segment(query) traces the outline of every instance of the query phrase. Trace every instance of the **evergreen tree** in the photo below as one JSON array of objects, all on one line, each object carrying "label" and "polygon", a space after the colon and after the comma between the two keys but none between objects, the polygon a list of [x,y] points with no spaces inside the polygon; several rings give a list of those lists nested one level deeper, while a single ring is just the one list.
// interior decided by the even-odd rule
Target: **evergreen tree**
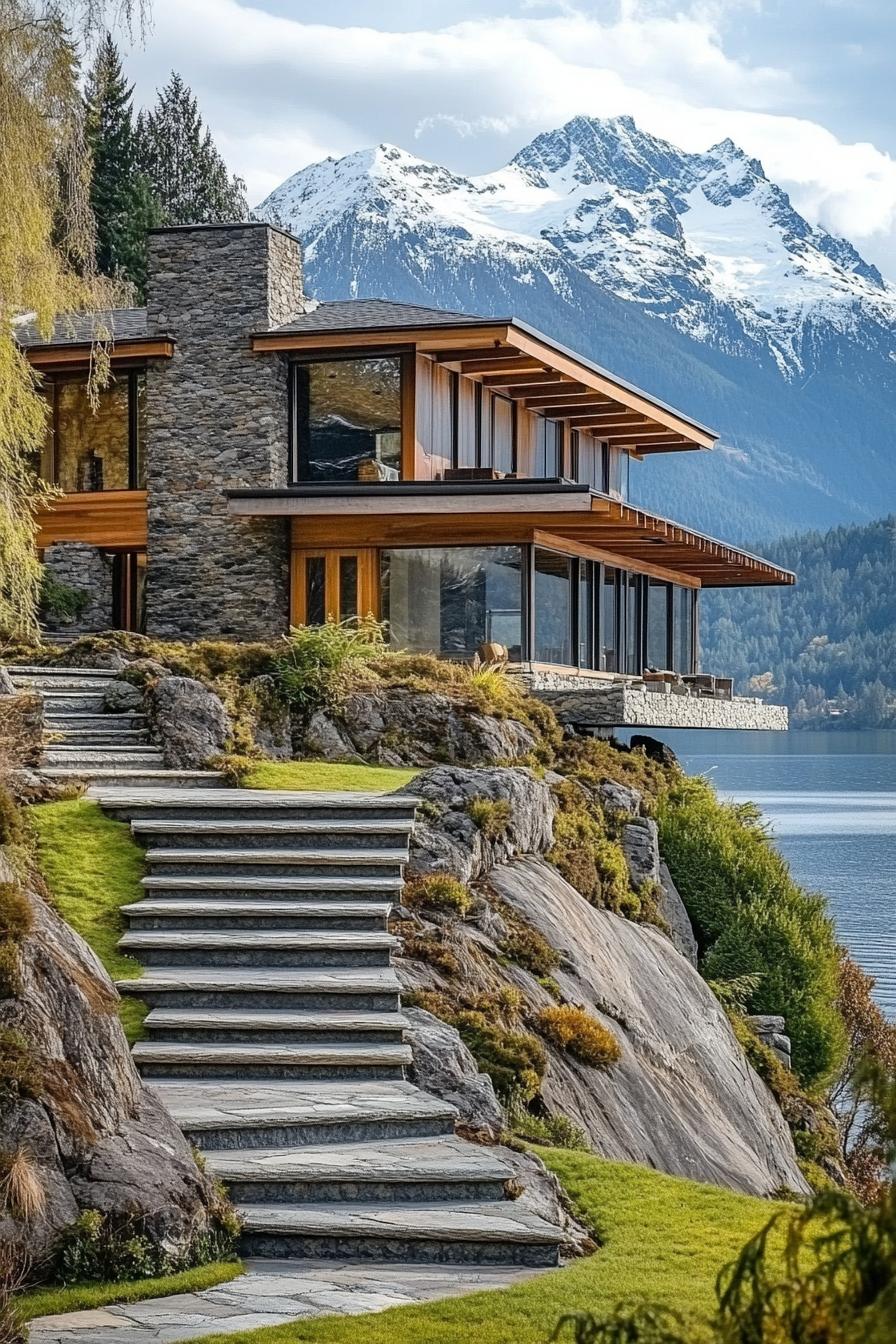
[{"label": "evergreen tree", "polygon": [[137,124],[138,156],[160,207],[164,222],[171,225],[218,222],[245,219],[248,213],[244,182],[229,174],[225,164],[200,116],[196,98],[179,75],[174,71],[153,109],[140,114]]},{"label": "evergreen tree", "polygon": [[146,250],[146,230],[161,221],[161,212],[148,179],[141,171],[137,155],[137,141],[132,111],[132,87],[125,79],[118,51],[110,35],[106,34],[100,44],[88,76],[85,93],[85,131],[92,158],[91,202],[96,222],[96,263],[102,274],[130,279],[141,299],[145,286]]}]

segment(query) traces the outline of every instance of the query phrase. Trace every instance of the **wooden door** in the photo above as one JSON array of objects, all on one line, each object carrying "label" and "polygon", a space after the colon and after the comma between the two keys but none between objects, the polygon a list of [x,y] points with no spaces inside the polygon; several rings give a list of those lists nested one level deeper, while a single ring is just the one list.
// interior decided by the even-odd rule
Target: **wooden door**
[{"label": "wooden door", "polygon": [[378,617],[379,607],[377,553],[374,549],[348,550],[323,548],[318,550],[308,549],[295,550],[292,555],[291,620],[292,625],[316,625],[331,621],[339,622],[372,615]]}]

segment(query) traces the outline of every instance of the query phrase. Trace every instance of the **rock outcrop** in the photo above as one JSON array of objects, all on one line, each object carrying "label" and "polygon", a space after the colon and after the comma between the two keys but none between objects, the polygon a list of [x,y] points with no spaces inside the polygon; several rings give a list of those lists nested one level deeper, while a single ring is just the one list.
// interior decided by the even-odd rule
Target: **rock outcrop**
[{"label": "rock outcrop", "polygon": [[[191,1249],[216,1230],[220,1200],[210,1180],[199,1170],[183,1134],[137,1075],[117,1013],[118,993],[90,948],[35,891],[26,891],[32,926],[18,949],[17,993],[0,1001],[0,1149],[6,1162],[21,1153],[42,1189],[40,1212],[25,1219],[9,1202],[0,1209],[0,1242],[11,1241],[36,1272],[51,1259],[58,1237],[86,1209],[97,1209],[125,1234],[143,1233],[175,1262],[191,1259]],[[9,881],[13,875],[0,859],[0,880]]]},{"label": "rock outcrop", "polygon": [[479,1071],[472,1055],[461,1039],[456,1029],[423,1009],[406,1007],[403,1011],[411,1026],[406,1032],[406,1039],[413,1052],[413,1062],[410,1077],[420,1088],[453,1104],[458,1110],[460,1123],[473,1130],[485,1133],[495,1141],[504,1129],[504,1116],[490,1077]]},{"label": "rock outcrop", "polygon": [[440,762],[467,765],[486,765],[522,759],[531,753],[537,741],[534,731],[513,718],[496,718],[473,709],[444,694],[399,687],[354,691],[335,709],[314,712],[301,738],[304,753],[333,761],[375,761],[385,765],[429,765]]},{"label": "rock outcrop", "polygon": [[[447,872],[466,883],[516,854],[544,852],[551,847],[554,804],[549,785],[528,769],[503,767],[475,769],[442,766],[417,777],[404,791],[424,800],[411,842],[411,865],[417,873]],[[484,826],[475,820],[475,804],[483,801],[500,807],[500,812],[494,811],[494,826]]]},{"label": "rock outcrop", "polygon": [[166,676],[149,686],[147,700],[149,716],[153,734],[161,749],[166,768],[189,770],[201,769],[224,751],[231,733],[231,723],[221,699],[198,680],[180,676]]}]

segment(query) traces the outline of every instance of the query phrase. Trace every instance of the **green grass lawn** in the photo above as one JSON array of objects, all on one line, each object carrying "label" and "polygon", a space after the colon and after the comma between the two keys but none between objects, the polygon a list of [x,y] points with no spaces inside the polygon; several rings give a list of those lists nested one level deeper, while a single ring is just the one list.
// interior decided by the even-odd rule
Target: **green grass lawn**
[{"label": "green grass lawn", "polygon": [[232,1280],[245,1271],[241,1261],[227,1262],[216,1262],[166,1277],[114,1283],[92,1283],[36,1289],[23,1294],[15,1300],[18,1318],[24,1322],[43,1316],[74,1312],[182,1293],[201,1291]]},{"label": "green grass lawn", "polygon": [[[28,812],[36,834],[39,865],[59,914],[89,943],[113,979],[128,979],[140,976],[141,966],[116,947],[124,927],[119,907],[142,898],[140,880],[144,872],[144,850],[133,840],[128,824],[107,817],[96,803],[81,798],[33,806]],[[120,1016],[130,1042],[140,1037],[146,1007],[138,1000],[127,997],[120,1004]]]},{"label": "green grass lawn", "polygon": [[658,1173],[643,1167],[609,1162],[586,1153],[555,1149],[537,1149],[591,1224],[599,1230],[602,1246],[594,1255],[510,1289],[354,1317],[328,1317],[236,1334],[205,1336],[201,1344],[436,1344],[545,1344],[563,1314],[578,1311],[606,1313],[619,1303],[645,1300],[677,1309],[686,1319],[688,1344],[707,1344],[717,1271],[736,1256],[743,1243],[764,1225],[778,1206],[766,1201]]},{"label": "green grass lawn", "polygon": [[271,761],[257,765],[244,781],[247,788],[322,791],[391,792],[409,783],[420,771],[415,769],[398,768],[313,761]]}]

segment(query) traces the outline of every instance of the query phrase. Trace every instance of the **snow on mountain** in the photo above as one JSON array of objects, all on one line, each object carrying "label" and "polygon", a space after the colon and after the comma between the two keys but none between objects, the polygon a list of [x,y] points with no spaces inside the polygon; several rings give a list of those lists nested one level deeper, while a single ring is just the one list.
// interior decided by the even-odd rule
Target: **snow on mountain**
[{"label": "snow on mountain", "polygon": [[[578,117],[556,130],[539,135],[499,171],[468,179],[389,144],[317,163],[292,175],[256,211],[293,229],[303,239],[310,290],[319,298],[375,295],[503,316],[518,315],[722,429],[722,463],[684,501],[684,517],[715,526],[734,479],[747,503],[740,534],[802,523],[873,517],[882,484],[892,486],[888,507],[896,501],[894,454],[896,289],[848,243],[807,222],[761,167],[728,139],[702,153],[689,153],[642,131],[628,116],[605,120]],[[687,478],[679,467],[652,467],[647,497]],[[775,482],[778,505],[759,496],[770,476]],[[851,444],[851,473],[843,477],[842,443]]]}]

